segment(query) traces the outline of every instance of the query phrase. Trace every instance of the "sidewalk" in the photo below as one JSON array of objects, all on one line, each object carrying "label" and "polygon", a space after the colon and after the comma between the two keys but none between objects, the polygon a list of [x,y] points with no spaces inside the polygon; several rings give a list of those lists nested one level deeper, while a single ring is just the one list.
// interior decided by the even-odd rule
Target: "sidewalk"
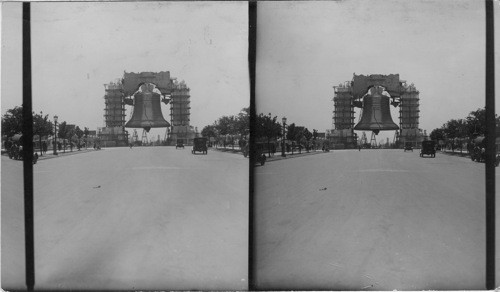
[{"label": "sidewalk", "polygon": [[470,158],[470,154],[466,151],[463,151],[461,154],[459,150],[454,152],[453,152],[450,150],[440,150],[442,151],[437,151],[437,152],[448,155],[458,156],[468,158]]},{"label": "sidewalk", "polygon": [[88,148],[86,149],[82,149],[79,151],[76,149],[75,148],[72,152],[67,150],[65,151],[67,152],[62,151],[58,151],[56,156],[53,153],[53,151],[47,151],[47,153],[42,156],[40,156],[39,152],[37,152],[39,156],[38,160],[52,159],[53,158],[69,156],[88,152],[97,151],[92,148]]},{"label": "sidewalk", "polygon": [[234,147],[234,149],[230,148],[219,148],[211,147],[207,149],[210,150],[214,150],[222,152],[227,152],[237,154],[243,154],[239,147]]},{"label": "sidewalk", "polygon": [[302,151],[302,153],[295,152],[292,154],[291,152],[285,153],[286,155],[286,157],[282,157],[281,154],[281,152],[276,152],[273,156],[269,157],[268,156],[267,152],[266,154],[266,158],[267,158],[266,162],[276,161],[279,160],[295,158],[305,156],[320,154],[324,154],[333,152],[331,149],[330,152],[324,152],[320,150],[315,150],[317,151],[309,151],[311,152]]},{"label": "sidewalk", "polygon": [[[52,151],[46,151],[48,152],[42,155],[44,156],[40,156],[40,152],[39,151],[35,152],[39,155],[38,160],[43,160],[61,157],[69,156],[84,153],[95,151],[98,151],[91,148],[87,148],[89,149],[81,149],[79,152],[76,148],[71,152],[70,150],[57,152],[58,155],[54,155]],[[8,152],[2,149],[1,154],[2,155],[8,156]]]}]

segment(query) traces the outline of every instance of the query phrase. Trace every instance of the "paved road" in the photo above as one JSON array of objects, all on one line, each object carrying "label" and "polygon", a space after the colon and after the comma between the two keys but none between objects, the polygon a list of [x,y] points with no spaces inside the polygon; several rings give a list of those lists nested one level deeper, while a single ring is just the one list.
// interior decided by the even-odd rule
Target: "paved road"
[{"label": "paved road", "polygon": [[[34,166],[35,202],[35,218],[36,288],[41,289],[229,289],[247,289],[248,239],[248,160],[240,155],[211,151],[206,155],[192,155],[188,148],[176,150],[172,147],[145,147],[132,149],[124,148],[108,149],[53,159],[42,160]],[[24,288],[24,265],[22,163],[2,156],[2,289]]]},{"label": "paved road", "polygon": [[[465,158],[437,154],[436,158],[420,158],[417,151],[405,153],[401,150],[337,150],[328,153],[271,162],[256,168],[255,181],[256,278],[258,288],[269,290],[275,289],[381,290],[464,289],[485,289],[485,249],[484,164],[475,163]],[[500,181],[497,173],[497,186]]]}]

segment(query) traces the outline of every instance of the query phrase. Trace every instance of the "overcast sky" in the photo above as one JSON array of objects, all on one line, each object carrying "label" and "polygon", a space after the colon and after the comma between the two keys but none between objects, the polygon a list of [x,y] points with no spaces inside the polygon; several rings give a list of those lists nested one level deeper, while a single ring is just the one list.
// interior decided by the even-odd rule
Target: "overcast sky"
[{"label": "overcast sky", "polygon": [[[420,127],[428,132],[453,118],[465,118],[469,112],[485,105],[485,1],[465,0],[408,1],[404,0],[346,0],[348,1],[258,2],[256,103],[258,113],[277,115],[280,121],[282,116],[286,116],[290,122],[323,132],[332,128],[332,120],[334,85],[352,80],[353,73],[366,75],[375,74],[400,74],[400,79],[414,84],[420,92]],[[394,131],[379,133],[378,141],[387,137],[392,141]],[[393,120],[398,124],[398,110],[391,107]],[[500,17],[496,1],[496,14],[497,24]],[[500,85],[500,74],[496,74],[496,83]],[[500,68],[499,59],[496,55],[496,68]],[[358,122],[359,114],[357,110],[355,122]],[[496,112],[500,109],[497,101]]]},{"label": "overcast sky", "polygon": [[[47,2],[31,4],[32,38],[33,110],[59,116],[59,120],[93,129],[104,126],[104,84],[122,77],[124,72],[149,72],[170,71],[171,76],[185,81],[191,90],[191,124],[201,129],[223,115],[238,114],[241,109],[249,106],[248,41],[248,4],[244,2],[113,2],[90,3]],[[22,104],[21,3],[2,3],[2,115],[6,110]],[[162,105],[164,116],[168,120],[169,106]],[[127,106],[127,120],[131,108]]]}]

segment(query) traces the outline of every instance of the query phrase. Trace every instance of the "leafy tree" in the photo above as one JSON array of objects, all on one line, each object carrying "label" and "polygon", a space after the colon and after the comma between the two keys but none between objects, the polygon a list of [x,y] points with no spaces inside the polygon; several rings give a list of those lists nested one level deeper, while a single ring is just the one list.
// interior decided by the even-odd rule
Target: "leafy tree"
[{"label": "leafy tree", "polygon": [[88,139],[88,136],[90,133],[89,129],[86,127],[85,126],[83,133],[84,133],[85,141],[85,145],[86,149],[87,147],[88,142],[87,144]]},{"label": "leafy tree", "polygon": [[304,137],[305,127],[301,126],[296,126],[295,129],[295,133],[294,140],[297,144],[299,147],[299,153],[301,153],[302,147],[302,142],[304,142]]},{"label": "leafy tree", "polygon": [[67,136],[69,140],[70,144],[70,148],[72,152],[73,150],[73,139],[76,133],[76,128],[74,127],[67,127],[69,128],[67,132]]},{"label": "leafy tree", "polygon": [[286,134],[286,138],[287,140],[292,142],[291,144],[292,155],[294,151],[294,149],[293,145],[296,140],[297,136],[300,136],[301,132],[300,134],[301,129],[296,126],[295,123],[291,123],[293,124],[288,125]]},{"label": "leafy tree", "polygon": [[483,109],[478,109],[475,111],[470,112],[466,119],[468,136],[472,138],[473,138],[477,136],[485,135],[486,131],[486,115],[484,107]]},{"label": "leafy tree", "polygon": [[217,130],[215,125],[207,125],[202,129],[201,134],[203,137],[207,137],[210,140],[211,137],[217,137]]},{"label": "leafy tree", "polygon": [[462,139],[466,133],[467,131],[466,125],[466,121],[463,119],[452,119],[447,122],[444,126],[444,131],[446,135],[447,138],[450,139],[451,144],[453,152],[458,145],[459,145],[457,142],[459,138]]},{"label": "leafy tree", "polygon": [[306,128],[305,127],[304,134],[304,138],[305,138],[307,143],[306,146],[306,151],[309,152],[309,142],[313,136],[313,134]]},{"label": "leafy tree", "polygon": [[317,141],[318,135],[318,131],[315,129],[313,129],[313,141],[314,149],[316,150]]},{"label": "leafy tree", "polygon": [[[59,124],[57,136],[62,139],[63,139],[63,150],[65,154],[66,143],[66,140],[69,136],[70,133],[69,132],[70,130],[65,121]],[[57,148],[57,145],[56,146]]]},{"label": "leafy tree", "polygon": [[43,117],[43,111],[38,114],[33,113],[33,135],[39,135],[40,155],[41,156],[43,155],[42,142],[42,136],[53,135],[54,131],[53,130],[53,125],[51,121],[49,120],[49,116],[48,114],[44,116]]},{"label": "leafy tree", "polygon": [[2,121],[1,128],[2,133],[8,137],[12,137],[16,134],[22,133],[22,110],[23,110],[22,106],[17,106],[12,109],[7,110],[6,115],[5,113],[2,117]]},{"label": "leafy tree", "polygon": [[[216,129],[218,133],[222,136],[225,136],[230,135],[232,139],[233,134],[236,134],[236,117],[234,116],[221,116],[216,123]],[[233,142],[233,146],[234,148],[234,144]]]},{"label": "leafy tree", "polygon": [[266,139],[268,147],[268,152],[269,158],[271,155],[271,146],[270,148],[271,141],[277,137],[281,136],[282,126],[277,121],[277,116],[271,118],[271,114],[265,115],[261,113],[256,118],[255,133],[256,139]]},{"label": "leafy tree", "polygon": [[242,136],[246,136],[249,134],[250,122],[250,109],[248,106],[247,108],[243,108],[238,115],[236,119],[236,129],[238,133]]},{"label": "leafy tree", "polygon": [[445,132],[443,128],[437,128],[433,130],[432,131],[430,134],[430,139],[434,141],[444,140],[445,136]]},{"label": "leafy tree", "polygon": [[83,130],[80,129],[78,125],[75,130],[75,133],[78,139],[78,146],[77,146],[80,151],[80,146],[81,138],[82,138],[84,134]]},{"label": "leafy tree", "polygon": [[296,140],[295,139],[296,132],[296,128],[295,123],[294,123],[287,125],[286,139],[292,141]]},{"label": "leafy tree", "polygon": [[316,140],[318,136],[318,131],[315,129],[313,129],[313,140]]}]

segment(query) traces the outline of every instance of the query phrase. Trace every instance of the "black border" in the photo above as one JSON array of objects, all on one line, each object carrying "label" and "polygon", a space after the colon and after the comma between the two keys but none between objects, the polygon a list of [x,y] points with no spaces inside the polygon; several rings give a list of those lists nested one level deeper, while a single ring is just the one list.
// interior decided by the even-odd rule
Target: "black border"
[{"label": "black border", "polygon": [[[250,153],[253,153],[254,144],[255,140],[254,137],[256,112],[255,107],[255,85],[256,63],[256,45],[257,23],[257,0],[250,0],[248,4],[249,22],[249,33],[248,40],[249,42],[248,55],[250,86],[250,135],[249,139],[250,147]],[[255,277],[255,259],[254,255],[255,239],[254,208],[255,210],[254,197],[254,165],[255,161],[253,155],[249,155],[249,215],[248,228],[249,232],[248,241],[248,290],[254,290],[256,286]]]},{"label": "black border", "polygon": [[495,82],[494,49],[494,13],[493,0],[485,0],[486,22],[486,60],[485,67],[486,71],[485,80],[486,84],[485,91],[485,109],[487,130],[486,131],[486,153],[487,157],[485,165],[485,171],[486,197],[485,201],[486,215],[486,289],[491,290],[495,289],[495,201],[495,165],[496,147],[495,142],[496,138],[495,119]]},{"label": "black border", "polygon": [[25,235],[26,287],[28,291],[33,291],[35,282],[34,257],[34,218],[33,187],[33,136],[32,93],[31,34],[30,26],[31,24],[30,6],[30,2],[23,2],[22,9],[22,38],[23,46],[22,50],[23,100],[23,105],[22,109],[23,117],[23,122],[22,127],[23,137],[22,141],[24,152],[23,166],[24,188],[24,201]]}]

